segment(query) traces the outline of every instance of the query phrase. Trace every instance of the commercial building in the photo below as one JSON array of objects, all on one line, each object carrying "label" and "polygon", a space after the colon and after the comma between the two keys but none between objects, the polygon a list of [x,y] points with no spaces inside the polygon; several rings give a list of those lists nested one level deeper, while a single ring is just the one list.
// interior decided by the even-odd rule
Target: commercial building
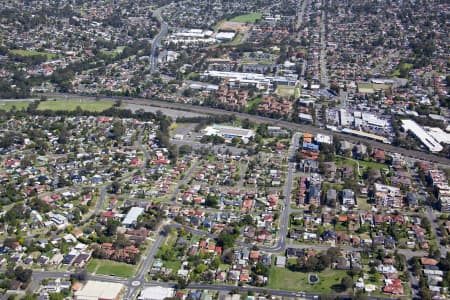
[{"label": "commercial building", "polygon": [[263,89],[272,88],[274,84],[280,85],[295,86],[298,84],[297,76],[295,74],[295,79],[290,77],[284,76],[265,76],[264,74],[254,73],[237,72],[217,71],[212,70],[203,73],[202,76],[205,77],[214,77],[228,80],[230,84],[248,85],[257,87],[259,89]]},{"label": "commercial building", "polygon": [[138,299],[139,300],[162,300],[168,298],[170,298],[174,296],[174,289],[172,288],[167,288],[159,286],[155,286],[151,287],[148,287],[143,290],[142,291]]},{"label": "commercial building", "polygon": [[215,135],[220,136],[228,140],[230,140],[235,137],[241,138],[244,142],[244,143],[248,142],[248,139],[255,136],[255,132],[253,130],[249,129],[245,129],[237,127],[219,125],[215,124],[216,125],[209,126],[204,129],[204,133],[209,136],[211,135]]},{"label": "commercial building", "polygon": [[402,127],[406,130],[404,131],[409,132],[419,139],[431,152],[439,152],[443,150],[443,148],[436,139],[429,134],[420,126],[414,121],[412,120],[402,120]]},{"label": "commercial building", "polygon": [[129,227],[135,225],[139,216],[144,212],[144,209],[140,207],[132,207],[125,217],[123,221],[122,220],[122,225]]},{"label": "commercial building", "polygon": [[216,39],[219,41],[230,41],[234,38],[235,34],[234,32],[219,32],[218,34],[217,32]]},{"label": "commercial building", "polygon": [[75,292],[74,297],[75,300],[116,300],[120,299],[120,295],[123,289],[124,289],[124,285],[119,283],[106,282],[94,281],[88,281],[79,291]]}]

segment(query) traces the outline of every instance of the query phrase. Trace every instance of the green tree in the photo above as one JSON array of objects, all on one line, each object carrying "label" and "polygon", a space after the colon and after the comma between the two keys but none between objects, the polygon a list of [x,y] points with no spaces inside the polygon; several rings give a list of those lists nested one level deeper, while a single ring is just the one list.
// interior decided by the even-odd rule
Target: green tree
[{"label": "green tree", "polygon": [[344,290],[347,290],[353,286],[353,281],[351,277],[350,276],[346,276],[341,279],[341,285]]}]

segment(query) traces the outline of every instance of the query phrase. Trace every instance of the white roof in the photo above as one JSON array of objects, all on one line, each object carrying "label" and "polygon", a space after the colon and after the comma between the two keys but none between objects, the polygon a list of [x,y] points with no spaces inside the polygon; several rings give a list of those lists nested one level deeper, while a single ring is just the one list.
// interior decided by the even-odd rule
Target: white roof
[{"label": "white roof", "polygon": [[409,131],[413,134],[432,152],[439,152],[443,150],[443,147],[439,143],[420,126],[414,121],[412,120],[402,120],[402,127],[406,130],[404,131]]},{"label": "white roof", "polygon": [[174,293],[174,289],[172,288],[167,288],[159,286],[155,286],[153,287],[148,287],[143,290],[142,291],[139,298],[137,299],[144,300],[164,300],[162,299],[173,297]]},{"label": "white roof", "polygon": [[437,127],[424,127],[424,128],[437,142],[441,143],[450,144],[450,134],[442,130],[441,128]]},{"label": "white roof", "polygon": [[333,143],[333,139],[332,136],[328,135],[326,135],[318,133],[315,138],[318,143],[322,143],[331,144]]},{"label": "white roof", "polygon": [[216,39],[221,40],[225,40],[223,39],[228,40],[226,39],[230,40],[234,38],[235,34],[234,32],[221,32],[216,35]]},{"label": "white roof", "polygon": [[135,222],[136,222],[138,217],[144,212],[144,209],[140,207],[132,207],[126,216],[122,223],[124,225],[131,225]]},{"label": "white roof", "polygon": [[124,285],[119,283],[106,282],[94,281],[88,281],[81,290],[75,292],[75,296],[77,300],[93,300],[102,299],[107,300],[111,299],[116,299],[116,298],[124,287]]}]

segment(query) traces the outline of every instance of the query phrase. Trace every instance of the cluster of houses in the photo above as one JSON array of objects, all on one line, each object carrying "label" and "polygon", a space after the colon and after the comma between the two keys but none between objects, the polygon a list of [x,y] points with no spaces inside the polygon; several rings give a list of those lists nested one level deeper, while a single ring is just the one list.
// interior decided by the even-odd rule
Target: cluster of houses
[{"label": "cluster of houses", "polygon": [[[326,212],[319,215],[309,212],[305,212],[302,214],[296,214],[291,216],[293,224],[289,232],[289,238],[299,241],[308,242],[318,242],[333,245],[351,245],[355,247],[368,247],[372,246],[376,247],[421,249],[425,250],[429,250],[429,236],[427,231],[422,225],[422,221],[420,217],[410,217],[397,214],[392,214],[354,213],[341,214],[337,215],[331,212]],[[385,227],[395,225],[405,229],[405,234],[401,236],[397,240],[392,236],[383,232]]]},{"label": "cluster of houses", "polygon": [[[53,3],[46,1],[38,1],[34,5],[14,3],[2,3],[0,8],[11,11],[10,16],[16,16],[16,20],[22,17],[27,18],[28,14],[33,15],[33,22],[11,25],[15,22],[7,22],[0,28],[0,34],[6,38],[2,42],[3,46],[12,49],[22,49],[23,53],[19,51],[10,51],[7,55],[7,61],[12,62],[17,66],[21,66],[29,76],[41,76],[49,79],[55,72],[87,59],[97,58],[102,55],[111,58],[119,58],[124,48],[133,43],[138,38],[150,42],[153,36],[158,30],[158,23],[152,16],[152,11],[136,4],[127,7],[127,11],[133,14],[125,13],[121,3],[110,4],[90,3],[86,6],[76,5],[70,7],[60,3]],[[125,90],[135,88],[128,82],[133,76],[133,71],[140,66],[140,60],[131,60],[127,62],[135,66],[112,64],[106,68],[111,72],[120,67],[122,76],[115,81],[112,75],[101,74],[88,72],[80,72],[73,82],[75,90],[82,92],[96,93],[102,90],[116,91],[121,88]],[[34,87],[32,91],[45,92],[52,91],[56,88],[48,80],[44,84]],[[60,14],[47,14],[46,11],[65,11]],[[30,55],[35,58],[35,62],[28,63]],[[126,33],[122,29],[126,27],[132,29]]]}]

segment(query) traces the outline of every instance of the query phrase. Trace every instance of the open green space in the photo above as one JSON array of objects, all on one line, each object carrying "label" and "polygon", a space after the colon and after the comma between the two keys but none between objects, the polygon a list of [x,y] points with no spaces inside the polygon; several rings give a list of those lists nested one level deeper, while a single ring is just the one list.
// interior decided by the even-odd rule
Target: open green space
[{"label": "open green space", "polygon": [[45,101],[39,103],[38,109],[41,110],[67,111],[75,111],[79,106],[82,110],[94,112],[100,112],[110,108],[115,104],[111,101],[86,101],[78,100],[80,101],[74,100],[73,101],[67,100],[49,100]]},{"label": "open green space", "polygon": [[385,90],[389,89],[391,85],[390,84],[376,83],[364,82],[360,82],[356,85],[358,85],[358,89],[360,93],[366,93],[368,94],[375,93],[375,91],[380,90]]},{"label": "open green space", "polygon": [[409,73],[413,66],[413,64],[407,63],[401,63],[395,68],[391,75],[393,77],[400,77],[401,75],[404,77],[405,77],[404,75]]},{"label": "open green space", "polygon": [[249,23],[253,23],[257,21],[258,20],[262,19],[262,14],[260,13],[248,13],[250,14],[246,14],[234,17],[229,21],[236,22]]},{"label": "open green space", "polygon": [[359,164],[361,174],[366,170],[369,168],[376,169],[383,171],[383,169],[389,169],[389,166],[386,164],[379,163],[371,161],[367,161],[359,160],[348,158],[341,156],[336,156],[335,162],[337,167],[341,167],[346,164],[348,165],[352,165],[355,169],[356,172]]},{"label": "open green space", "polygon": [[88,272],[97,274],[106,275],[118,276],[119,277],[128,278],[132,277],[135,273],[135,266],[129,264],[107,260],[95,259],[91,259],[86,268],[87,268]]},{"label": "open green space", "polygon": [[233,46],[238,45],[242,42],[244,35],[240,33],[237,33],[231,42],[225,43],[227,45],[231,45]]},{"label": "open green space", "polygon": [[326,294],[334,294],[337,292],[332,288],[337,288],[340,284],[343,277],[347,276],[345,271],[339,270],[326,270],[320,273],[316,273],[319,277],[319,282],[315,284],[308,284],[308,273],[298,272],[294,272],[284,268],[271,267],[269,281],[267,288],[272,289],[279,289],[293,291],[298,291],[315,293]]},{"label": "open green space", "polygon": [[123,46],[118,46],[116,49],[112,50],[101,50],[101,54],[102,53],[109,56],[114,56],[118,55],[122,53],[125,47]]},{"label": "open green space", "polygon": [[262,102],[263,98],[260,96],[255,98],[254,98],[247,102],[246,112],[257,108],[258,105]]},{"label": "open green space", "polygon": [[279,85],[276,90],[275,92],[278,96],[287,98],[293,96],[295,96],[296,90],[297,89],[293,86],[281,85]]},{"label": "open green space", "polygon": [[31,102],[27,101],[1,101],[0,104],[0,110],[11,111],[14,106],[16,110],[28,109],[27,108]]},{"label": "open green space", "polygon": [[11,54],[25,57],[40,56],[45,56],[47,60],[50,60],[55,58],[58,56],[55,54],[30,50],[28,50],[14,49],[9,51]]}]

